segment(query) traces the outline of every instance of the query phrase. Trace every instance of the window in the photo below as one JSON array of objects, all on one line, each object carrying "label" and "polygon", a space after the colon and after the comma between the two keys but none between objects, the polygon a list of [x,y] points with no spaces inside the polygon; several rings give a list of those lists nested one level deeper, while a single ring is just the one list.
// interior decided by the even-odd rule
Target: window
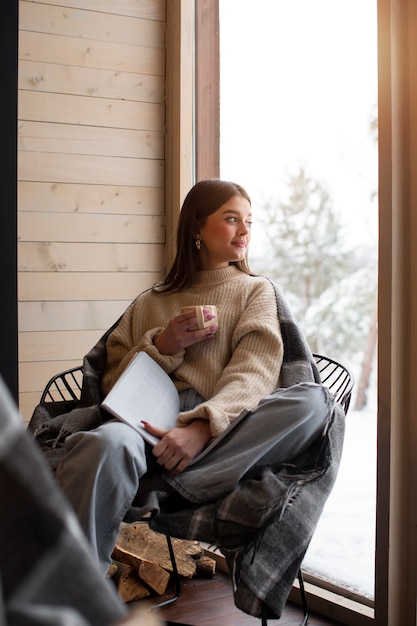
[{"label": "window", "polygon": [[[377,514],[375,600],[375,621],[379,624],[415,624],[417,577],[415,519],[417,504],[414,478],[417,474],[415,414],[414,410],[417,352],[415,321],[417,317],[415,290],[417,271],[417,250],[414,243],[417,237],[417,199],[413,182],[417,177],[417,119],[414,113],[417,109],[417,36],[414,4],[404,0],[376,0],[378,13],[378,132],[379,232],[378,325],[379,329],[378,352],[378,423]],[[227,0],[236,7],[232,33],[249,46],[252,32],[245,34],[239,12],[247,4],[244,0]],[[362,608],[358,619],[344,612],[345,602],[338,603],[337,598],[331,609],[332,617],[348,623],[364,623]],[[243,81],[239,83],[235,94],[239,107],[253,83],[253,73],[248,72]],[[270,15],[260,8],[262,3],[253,4],[252,27],[256,25],[256,18],[262,19],[261,32],[270,20]],[[235,150],[243,151],[249,131],[245,123]],[[353,49],[357,42],[352,34],[350,44]],[[259,103],[265,100],[263,90],[259,94]],[[245,183],[253,195],[249,179],[245,178]],[[260,155],[255,154],[255,163],[260,162]],[[237,62],[240,54],[232,49]],[[263,116],[255,110],[249,115]],[[223,143],[224,111],[221,138]],[[339,608],[346,619],[339,617]],[[368,8],[368,1],[361,5]]]},{"label": "window", "polygon": [[[255,5],[249,0],[220,0],[220,176],[243,184],[252,197],[255,219],[250,265],[257,271],[273,275],[284,287],[314,351],[322,351],[352,368],[356,379],[355,396],[348,416],[344,455],[338,478],[304,562],[307,571],[344,587],[371,603],[374,593],[375,510],[376,502],[376,312],[378,225],[377,189],[378,185],[377,138],[377,36],[376,1],[292,0],[261,0]],[[306,193],[305,208],[310,214],[317,209],[324,223],[327,207],[329,211],[329,225],[339,222],[333,245],[330,241],[319,253],[341,265],[339,278],[334,274],[334,284],[317,285],[319,296],[309,300],[293,288],[294,276],[286,280],[291,249],[284,258],[275,238],[285,232],[276,221],[285,219],[279,210],[297,200],[302,190]],[[307,248],[314,246],[314,237],[306,238],[303,263],[312,263]],[[361,408],[357,393],[363,383],[367,396]],[[299,214],[293,218],[308,224]],[[301,263],[297,275],[305,271]],[[367,381],[365,369],[371,369]],[[323,248],[318,238],[316,247]]]}]

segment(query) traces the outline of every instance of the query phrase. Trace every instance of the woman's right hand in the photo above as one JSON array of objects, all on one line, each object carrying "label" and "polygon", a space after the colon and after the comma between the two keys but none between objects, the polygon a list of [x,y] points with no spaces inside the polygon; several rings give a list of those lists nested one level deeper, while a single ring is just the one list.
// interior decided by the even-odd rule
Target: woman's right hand
[{"label": "woman's right hand", "polygon": [[[162,355],[172,355],[177,353],[194,344],[213,337],[218,327],[218,324],[202,329],[196,329],[197,319],[195,312],[189,312],[178,315],[172,318],[166,327],[154,340],[154,344]],[[216,316],[207,311],[204,319],[209,320],[215,318]]]},{"label": "woman's right hand", "polygon": [[141,422],[146,431],[161,439],[153,448],[153,453],[157,460],[158,464],[162,466],[174,475],[181,473],[189,464],[192,459],[200,453],[211,439],[211,432],[208,420],[202,419],[197,419],[186,426],[165,431],[154,427],[145,421]]}]

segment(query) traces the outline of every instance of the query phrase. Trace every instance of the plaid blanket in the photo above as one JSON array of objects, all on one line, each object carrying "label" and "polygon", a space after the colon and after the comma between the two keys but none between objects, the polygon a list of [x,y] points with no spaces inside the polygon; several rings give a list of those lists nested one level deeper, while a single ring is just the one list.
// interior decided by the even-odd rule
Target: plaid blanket
[{"label": "plaid blanket", "polygon": [[[235,604],[242,610],[257,617],[268,615],[279,617],[336,477],[343,443],[344,425],[344,414],[340,406],[335,406],[326,435],[292,464],[275,473],[267,468],[259,481],[243,481],[235,491],[216,503],[192,507],[179,497],[173,496],[160,503],[160,510],[150,522],[155,530],[179,537],[214,543],[224,551],[233,575]],[[100,410],[100,382],[106,360],[106,339],[119,322],[118,319],[83,359],[83,381],[80,401],[69,406],[62,402],[37,405],[29,424],[29,428],[52,468],[56,468],[64,453],[63,444],[66,437],[73,432],[95,428],[107,418]],[[320,378],[309,348],[278,284],[271,280],[276,293],[277,307],[284,347],[284,354],[280,377],[280,386],[287,387],[304,382],[320,382]]]},{"label": "plaid blanket", "polygon": [[237,489],[217,502],[190,507],[174,495],[160,503],[161,510],[150,522],[150,526],[156,531],[182,538],[199,540],[218,546],[225,555],[232,578],[235,604],[246,613],[258,617],[280,617],[288,596],[337,475],[343,444],[345,416],[342,408],[335,403],[327,431],[323,437],[310,446],[307,451],[275,473],[267,466],[258,480],[242,480]]},{"label": "plaid blanket", "polygon": [[104,579],[90,553],[90,549],[73,513],[57,486],[45,461],[23,426],[22,420],[5,384],[0,376],[0,624],[10,626],[43,626],[50,624],[56,626],[104,626],[117,623],[127,614],[126,608],[120,601],[112,582]]}]

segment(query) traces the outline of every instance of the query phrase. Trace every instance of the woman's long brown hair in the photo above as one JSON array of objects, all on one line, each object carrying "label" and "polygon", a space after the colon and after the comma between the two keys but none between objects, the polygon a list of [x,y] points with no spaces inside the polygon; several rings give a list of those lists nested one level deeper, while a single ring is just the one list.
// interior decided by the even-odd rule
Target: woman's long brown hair
[{"label": "woman's long brown hair", "polygon": [[[188,193],[183,203],[180,214],[177,231],[176,255],[172,265],[164,281],[154,286],[153,290],[158,292],[181,291],[191,286],[199,269],[198,251],[195,244],[197,234],[204,225],[208,216],[216,211],[234,196],[240,196],[246,199],[251,204],[249,196],[243,187],[235,183],[214,178],[200,181],[195,184]],[[245,259],[234,263],[240,270],[252,276],[246,254]]]}]

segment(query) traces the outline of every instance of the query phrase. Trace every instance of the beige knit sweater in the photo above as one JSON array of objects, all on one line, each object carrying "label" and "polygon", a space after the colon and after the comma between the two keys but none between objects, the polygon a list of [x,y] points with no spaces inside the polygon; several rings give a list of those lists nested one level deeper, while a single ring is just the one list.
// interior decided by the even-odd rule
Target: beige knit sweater
[{"label": "beige knit sweater", "polygon": [[[118,325],[107,340],[107,363],[102,385],[103,393],[107,393],[136,352],[144,350],[171,375],[179,391],[192,387],[207,400],[190,411],[179,413],[178,425],[184,425],[197,418],[209,419],[213,438],[219,434],[246,408],[254,408],[262,397],[277,387],[283,354],[283,345],[277,313],[276,296],[272,285],[266,278],[249,276],[233,265],[226,268],[199,272],[195,285],[182,292],[156,293],[149,290],[139,295],[126,311]],[[172,356],[161,355],[153,342],[171,318],[179,314],[183,306],[213,304],[217,306],[219,327],[214,337],[196,344]]]}]

